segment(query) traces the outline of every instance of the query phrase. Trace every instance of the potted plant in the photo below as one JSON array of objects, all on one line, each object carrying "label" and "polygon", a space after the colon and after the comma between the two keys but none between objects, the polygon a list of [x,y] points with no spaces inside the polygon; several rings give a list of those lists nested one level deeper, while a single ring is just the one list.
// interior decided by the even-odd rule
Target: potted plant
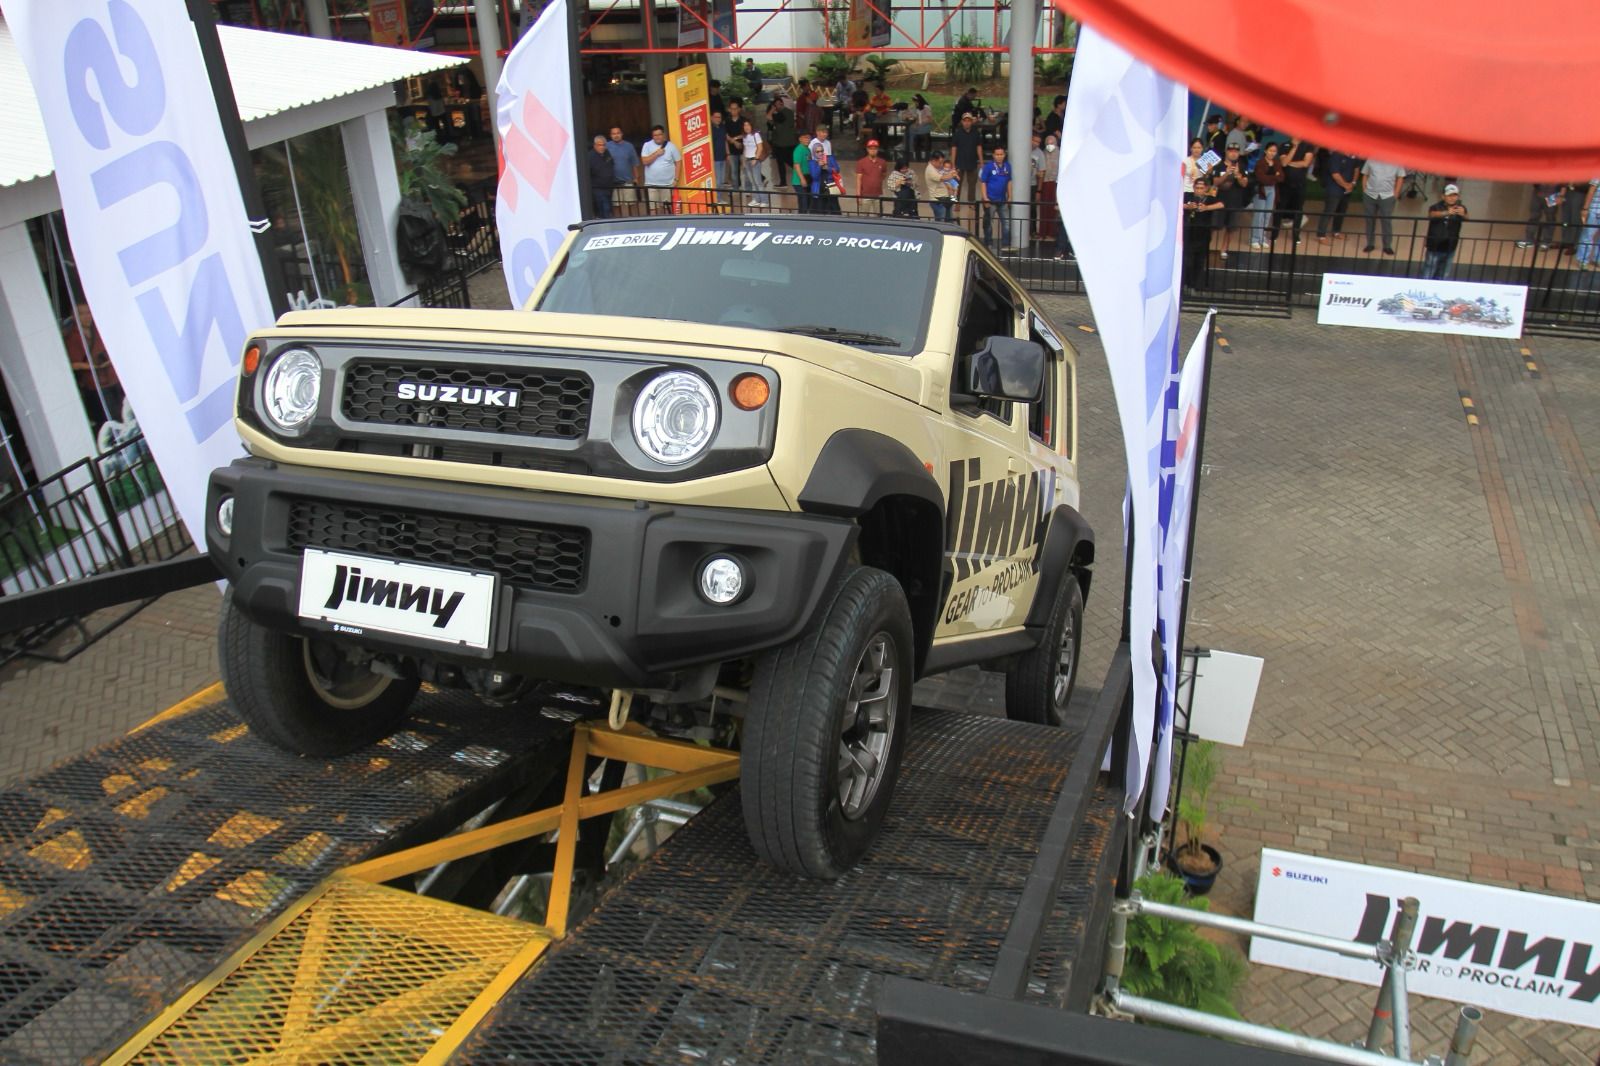
[{"label": "potted plant", "polygon": [[1220,767],[1220,759],[1214,741],[1202,740],[1188,744],[1183,764],[1182,782],[1177,808],[1177,823],[1182,835],[1169,852],[1169,864],[1182,879],[1192,895],[1203,895],[1210,891],[1223,865],[1221,853],[1206,841],[1209,817],[1210,794]]},{"label": "potted plant", "polygon": [[[1127,954],[1121,983],[1130,993],[1163,1002],[1236,1019],[1240,1017],[1232,999],[1247,970],[1245,961],[1236,950],[1206,938],[1194,924],[1140,914],[1129,919],[1127,930]],[[1186,897],[1184,884],[1177,876],[1154,870],[1137,880],[1135,888],[1147,900],[1205,910],[1209,901]]]}]

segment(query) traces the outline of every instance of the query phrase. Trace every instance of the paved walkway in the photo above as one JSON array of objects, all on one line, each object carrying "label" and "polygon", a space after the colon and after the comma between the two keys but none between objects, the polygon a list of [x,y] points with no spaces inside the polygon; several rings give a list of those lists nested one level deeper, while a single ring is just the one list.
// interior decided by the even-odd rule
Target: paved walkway
[{"label": "paved walkway", "polygon": [[[1219,822],[1226,865],[1213,898],[1221,910],[1250,914],[1261,846],[1272,846],[1564,896],[1600,900],[1600,848],[1590,824],[1600,801],[1600,669],[1594,642],[1600,631],[1600,484],[1600,355],[1593,344],[1562,340],[1471,341],[1318,326],[1303,312],[1291,321],[1225,318],[1214,376],[1190,631],[1193,643],[1265,656],[1266,665],[1247,747],[1227,750]],[[217,596],[210,586],[167,597],[66,667],[27,663],[0,674],[0,781],[10,781],[111,737],[215,679],[213,636]],[[1080,349],[1080,433],[1086,512],[1102,541],[1085,627],[1083,683],[1098,684],[1115,639],[1121,576],[1119,514],[1123,478],[1114,408],[1095,335],[1071,328],[1091,320],[1085,299],[1059,296],[1045,302]],[[1366,988],[1257,966],[1242,995],[1250,1019],[1344,1040],[1363,1032],[1374,993]],[[1474,1062],[1592,1064],[1600,1033],[1490,1014]],[[994,680],[966,670],[918,689],[921,703],[1000,709]],[[1455,1007],[1413,997],[1417,1053],[1441,1053]],[[1461,394],[1469,395],[1480,423],[1468,426]]]}]

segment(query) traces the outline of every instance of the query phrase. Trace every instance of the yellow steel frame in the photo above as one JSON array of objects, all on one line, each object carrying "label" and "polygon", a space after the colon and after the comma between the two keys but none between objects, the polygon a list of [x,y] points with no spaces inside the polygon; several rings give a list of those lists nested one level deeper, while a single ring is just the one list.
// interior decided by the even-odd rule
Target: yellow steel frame
[{"label": "yellow steel frame", "polygon": [[[226,982],[249,969],[295,921],[309,914],[286,1008],[280,1010],[264,999],[259,1006],[273,1017],[254,1017],[245,1025],[270,1040],[272,1051],[249,1058],[249,1062],[335,1061],[340,1049],[379,1039],[434,989],[462,998],[464,982],[482,987],[416,1062],[427,1064],[443,1063],[509,989],[567,929],[579,821],[733,779],[739,772],[739,756],[732,752],[656,737],[634,724],[614,732],[598,724],[580,723],[574,730],[562,804],[347,867],[326,880],[285,911],[106,1060],[114,1066],[139,1061],[195,1061],[198,1055],[182,1050],[182,1021],[201,1010]],[[363,913],[388,905],[396,910],[378,924],[402,927],[420,916],[469,926],[476,921],[505,925],[509,920],[381,887],[384,883],[448,862],[555,831],[558,835],[550,896],[543,925],[521,923],[526,939],[495,973],[486,972],[481,962],[458,972],[444,972],[343,1017],[334,1025],[317,1028],[308,1015],[314,985],[328,958],[339,950],[326,910],[335,899],[377,892]],[[601,757],[673,772],[611,791],[585,794],[587,758]]]}]

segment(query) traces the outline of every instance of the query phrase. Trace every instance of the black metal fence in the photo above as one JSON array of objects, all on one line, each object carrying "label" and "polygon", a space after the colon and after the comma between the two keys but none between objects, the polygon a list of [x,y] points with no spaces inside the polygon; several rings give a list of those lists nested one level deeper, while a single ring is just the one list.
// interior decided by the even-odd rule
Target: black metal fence
[{"label": "black metal fence", "polygon": [[493,179],[487,179],[467,189],[468,201],[457,220],[445,229],[444,236],[447,257],[443,267],[419,279],[416,290],[395,302],[392,306],[420,306],[438,308],[467,309],[471,308],[470,281],[476,275],[499,265],[501,256],[495,214],[495,185]]},{"label": "black metal fence", "polygon": [[[193,547],[187,530],[179,518],[143,437],[138,435],[97,456],[82,459],[47,479],[0,501],[0,597],[18,594],[118,570],[174,558]],[[0,665],[24,654],[64,662],[147,605],[145,600],[106,617],[57,620],[0,634]]]}]

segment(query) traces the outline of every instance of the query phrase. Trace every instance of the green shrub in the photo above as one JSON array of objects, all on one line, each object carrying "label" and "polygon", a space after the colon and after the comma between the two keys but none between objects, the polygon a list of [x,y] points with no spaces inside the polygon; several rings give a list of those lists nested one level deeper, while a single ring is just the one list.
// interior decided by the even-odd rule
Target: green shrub
[{"label": "green shrub", "polygon": [[[1134,995],[1235,1019],[1241,1017],[1234,1005],[1235,990],[1246,974],[1247,964],[1237,951],[1204,938],[1196,925],[1140,914],[1128,920],[1127,953],[1122,980],[1123,987]],[[1206,898],[1186,898],[1183,880],[1166,872],[1150,872],[1138,880],[1134,886],[1146,900],[1201,910],[1209,909]]]},{"label": "green shrub", "polygon": [[854,64],[850,56],[831,53],[822,53],[817,56],[809,69],[808,77],[819,89],[830,88],[837,82],[842,74],[852,73]]},{"label": "green shrub", "polygon": [[885,57],[875,54],[865,56],[865,61],[872,69],[871,80],[876,82],[885,83],[891,69],[901,62],[897,59]]},{"label": "green shrub", "polygon": [[[964,86],[974,85],[987,77],[990,62],[989,55],[983,52],[948,52],[945,58],[945,69],[948,77]],[[955,41],[955,46],[962,48],[978,47],[983,43],[975,36],[968,34],[960,34]]]}]

